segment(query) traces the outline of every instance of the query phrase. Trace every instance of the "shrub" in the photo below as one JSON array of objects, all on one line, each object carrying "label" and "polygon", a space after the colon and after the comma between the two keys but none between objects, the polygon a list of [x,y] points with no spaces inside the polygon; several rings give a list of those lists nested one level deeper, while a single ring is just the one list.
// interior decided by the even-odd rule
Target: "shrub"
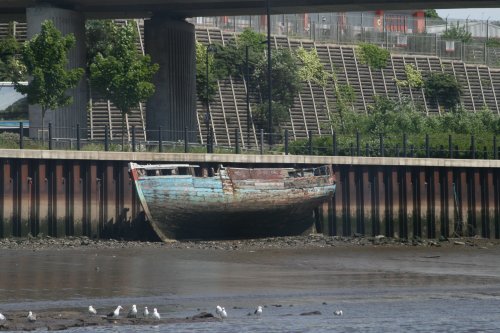
[{"label": "shrub", "polygon": [[360,62],[367,65],[373,69],[381,69],[386,67],[390,54],[387,50],[379,47],[375,45],[366,43],[361,43],[357,48],[358,55]]},{"label": "shrub", "polygon": [[461,86],[454,76],[446,73],[432,73],[425,82],[425,92],[428,97],[434,101],[440,104],[447,109],[455,109],[460,102],[460,97],[462,90]]}]

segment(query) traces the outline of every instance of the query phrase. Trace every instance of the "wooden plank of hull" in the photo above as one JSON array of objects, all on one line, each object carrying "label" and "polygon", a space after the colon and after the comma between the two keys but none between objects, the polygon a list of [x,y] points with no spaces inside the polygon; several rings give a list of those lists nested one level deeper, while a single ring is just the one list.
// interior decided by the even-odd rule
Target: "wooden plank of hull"
[{"label": "wooden plank of hull", "polygon": [[216,238],[274,235],[283,235],[300,234],[311,228],[313,221],[313,210],[334,194],[335,186],[331,176],[277,180],[276,178],[247,180],[240,179],[232,180],[222,177],[206,177],[178,176],[164,176],[146,177],[136,180],[136,189],[146,214],[158,236],[164,240],[171,238]]}]

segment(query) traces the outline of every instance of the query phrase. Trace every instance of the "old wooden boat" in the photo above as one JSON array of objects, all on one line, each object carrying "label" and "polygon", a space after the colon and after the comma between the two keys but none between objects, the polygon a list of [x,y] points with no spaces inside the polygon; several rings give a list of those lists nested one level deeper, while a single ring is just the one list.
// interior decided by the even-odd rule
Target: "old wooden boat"
[{"label": "old wooden boat", "polygon": [[335,177],[330,165],[311,168],[257,168],[253,169],[219,166],[216,171],[212,168],[202,168],[196,165],[182,164],[141,165],[129,162],[130,173],[147,219],[159,237],[165,241],[171,239],[218,239],[294,235],[301,234],[308,231],[313,224],[313,210],[335,193]]}]

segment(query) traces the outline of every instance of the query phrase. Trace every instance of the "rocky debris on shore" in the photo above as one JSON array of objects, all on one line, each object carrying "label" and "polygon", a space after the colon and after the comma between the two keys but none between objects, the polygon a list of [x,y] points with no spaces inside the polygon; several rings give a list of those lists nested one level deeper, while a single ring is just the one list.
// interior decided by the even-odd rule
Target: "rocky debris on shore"
[{"label": "rocky debris on shore", "polygon": [[485,248],[500,245],[500,240],[474,237],[464,238],[456,238],[424,239],[416,237],[412,239],[394,238],[379,235],[372,237],[356,234],[351,237],[337,236],[326,236],[322,234],[309,234],[311,235],[261,238],[256,239],[222,240],[209,241],[205,240],[190,240],[174,241],[166,243],[160,242],[135,241],[93,239],[83,236],[71,236],[60,238],[55,238],[47,236],[38,237],[12,238],[0,239],[0,249],[24,249],[31,250],[85,248],[102,249],[149,248],[190,249],[233,251],[248,251],[264,249],[281,249],[318,248],[360,246],[389,246],[396,247],[419,246],[430,247],[453,246],[460,246]]},{"label": "rocky debris on shore", "polygon": [[104,316],[91,316],[79,311],[62,311],[48,310],[35,313],[38,319],[34,322],[29,322],[26,318],[26,312],[14,312],[6,314],[7,320],[0,322],[0,331],[32,331],[44,329],[51,331],[65,330],[70,328],[77,327],[106,326],[137,325],[166,324],[194,322],[221,321],[210,314],[204,313],[200,313],[190,317],[180,318],[169,318],[157,320],[150,318],[130,318],[122,317],[110,319]]}]

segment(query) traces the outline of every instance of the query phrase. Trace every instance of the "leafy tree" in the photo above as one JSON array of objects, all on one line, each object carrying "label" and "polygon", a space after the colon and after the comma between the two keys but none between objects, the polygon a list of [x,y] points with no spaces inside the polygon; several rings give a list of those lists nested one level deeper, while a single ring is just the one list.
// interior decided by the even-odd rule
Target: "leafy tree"
[{"label": "leafy tree", "polygon": [[356,98],[354,89],[349,85],[339,84],[335,76],[334,76],[337,112],[331,114],[332,126],[335,130],[340,131],[343,133],[359,130],[358,126],[362,125],[361,124],[360,114],[354,112],[353,104]]},{"label": "leafy tree", "polygon": [[114,33],[116,24],[111,20],[87,20],[85,24],[86,34],[87,66],[89,70],[92,63],[93,63],[97,55],[100,54],[106,56],[110,55],[114,42],[115,33]]},{"label": "leafy tree", "polygon": [[472,35],[471,33],[467,31],[465,26],[458,26],[458,23],[457,26],[451,26],[444,32],[442,36],[444,39],[461,41],[463,43],[468,43],[472,41]]},{"label": "leafy tree", "polygon": [[[297,58],[287,49],[277,49],[272,54],[272,102],[273,114],[276,107],[277,113],[286,114],[286,119],[281,119],[277,122],[272,122],[276,127],[280,126],[282,122],[288,119],[288,109],[292,107],[294,99],[298,93],[301,87],[301,83],[298,73]],[[263,101],[267,101],[269,96],[268,90],[267,59],[263,58],[257,65],[254,75],[255,81],[260,89],[260,93]],[[265,123],[268,121],[268,112],[260,112],[259,120]],[[259,108],[264,111],[264,105]]]},{"label": "leafy tree", "polygon": [[486,41],[486,46],[489,47],[496,48],[500,48],[500,38],[491,38]]},{"label": "leafy tree", "polygon": [[440,17],[435,9],[429,9],[425,10],[425,17],[432,19],[441,19],[441,17]]},{"label": "leafy tree", "polygon": [[367,65],[373,69],[381,69],[386,67],[388,59],[390,58],[390,54],[387,50],[377,46],[377,45],[366,43],[360,43],[356,49],[359,57],[360,62]]},{"label": "leafy tree", "polygon": [[317,84],[322,87],[326,86],[331,75],[331,74],[326,71],[324,66],[320,61],[316,48],[309,51],[305,50],[302,46],[296,52],[297,56],[301,63],[299,70],[299,77],[304,81],[309,81]]},{"label": "leafy tree", "polygon": [[[208,63],[209,77],[207,78],[207,72],[206,74],[207,67],[207,63],[206,59],[207,55],[207,47],[196,40],[196,79],[197,95],[199,100],[206,105],[210,102],[212,102],[217,91],[217,83],[216,79],[219,76],[215,73],[214,58],[214,53],[208,51]],[[207,93],[207,80],[208,78],[208,96]]]},{"label": "leafy tree", "polygon": [[435,101],[439,103],[443,106],[448,109],[455,109],[460,102],[460,98],[462,89],[460,84],[453,75],[445,73],[432,73],[425,82],[425,92],[428,97]]},{"label": "leafy tree", "polygon": [[75,38],[71,33],[63,37],[60,31],[56,29],[52,21],[47,20],[42,23],[41,32],[25,43],[21,50],[22,62],[30,79],[28,85],[24,85],[19,82],[20,76],[14,76],[14,88],[20,93],[26,95],[29,104],[39,104],[42,112],[42,129],[45,112],[50,109],[54,110],[61,107],[71,104],[73,100],[71,96],[66,95],[67,90],[75,87],[82,76],[84,71],[80,68],[67,69],[68,60],[67,55],[69,51],[75,44]]},{"label": "leafy tree", "polygon": [[417,69],[415,65],[411,64],[406,64],[405,67],[405,72],[407,79],[405,80],[398,80],[396,77],[396,84],[401,87],[418,88],[422,88],[424,84],[424,81],[421,72]]},{"label": "leafy tree", "polygon": [[[0,39],[0,80],[5,81],[12,81],[14,77],[20,75],[19,70],[20,66],[18,60],[17,62],[16,56],[19,52],[20,46],[12,32],[13,31],[9,31],[7,35],[4,38]],[[9,30],[13,29],[9,26]]]},{"label": "leafy tree", "polygon": [[265,57],[266,41],[266,37],[264,34],[253,31],[249,29],[246,29],[234,39],[230,40],[226,45],[218,50],[215,57],[215,64],[218,72],[216,73],[220,77],[231,76],[242,77],[245,75],[247,63],[246,54],[246,50],[248,47],[248,70],[251,77],[254,73],[257,65]]},{"label": "leafy tree", "polygon": [[125,116],[134,108],[151,96],[155,90],[152,80],[153,76],[159,68],[158,64],[152,64],[149,56],[138,54],[135,42],[138,34],[131,23],[123,26],[111,25],[105,25],[106,33],[104,34],[112,37],[113,42],[111,48],[104,48],[104,53],[98,52],[90,66],[91,83],[103,96],[111,101],[122,113],[122,150],[124,146],[124,130]]}]

